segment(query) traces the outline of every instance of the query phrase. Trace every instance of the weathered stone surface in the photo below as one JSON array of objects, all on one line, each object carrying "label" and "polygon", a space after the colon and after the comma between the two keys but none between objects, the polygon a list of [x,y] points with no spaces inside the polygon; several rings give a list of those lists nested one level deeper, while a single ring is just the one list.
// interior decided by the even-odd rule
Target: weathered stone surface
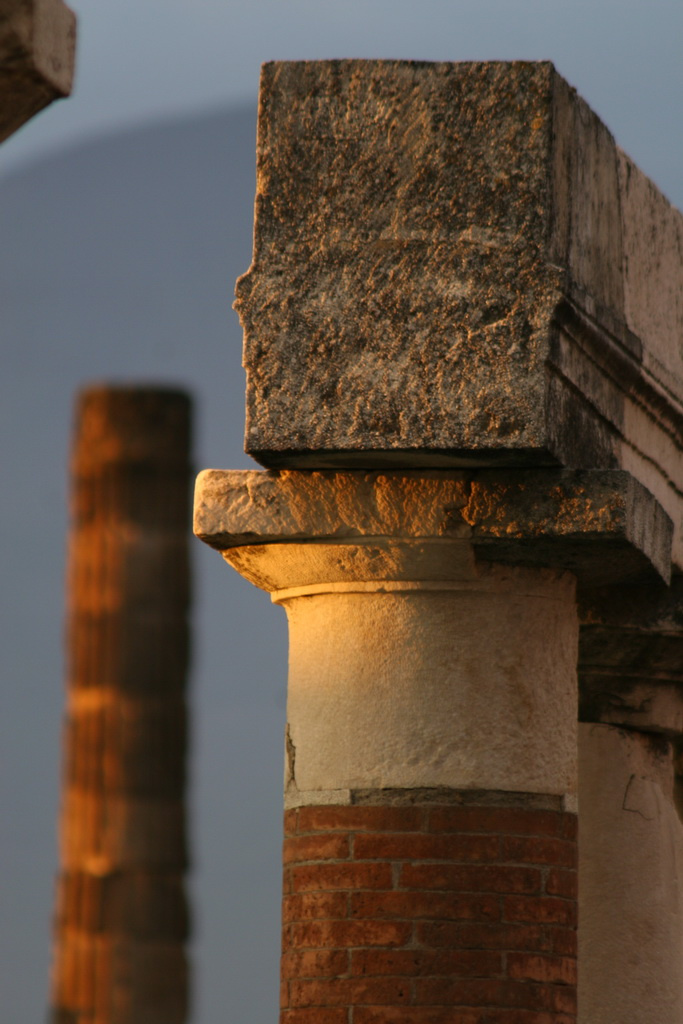
[{"label": "weathered stone surface", "polygon": [[440,545],[462,542],[479,560],[563,568],[575,572],[581,581],[593,583],[619,580],[657,572],[669,578],[671,523],[653,497],[628,474],[618,471],[569,471],[547,469],[523,471],[486,470],[471,472],[438,470],[379,472],[228,471],[206,470],[197,478],[194,531],[203,540],[223,552],[244,546],[309,543],[313,549],[322,542],[360,546],[386,539],[408,542],[422,540]]},{"label": "weathered stone surface", "polygon": [[185,948],[187,913],[183,878],[187,863],[185,816],[187,713],[185,693],[189,647],[188,504],[191,405],[186,393],[164,388],[95,387],[81,394],[77,407],[75,441],[72,454],[72,520],[68,572],[68,680],[61,832],[61,872],[56,915],[51,1021],[89,1020],[98,1024],[181,1023],[186,1017],[187,975]]},{"label": "weathered stone surface", "polygon": [[[343,581],[293,589],[291,585],[274,596],[286,608],[290,634],[287,726],[286,806],[351,802],[355,789],[475,789],[560,796],[571,808],[576,802],[577,713],[575,581],[569,573],[495,565],[464,579],[456,574],[435,586],[421,574],[403,583],[356,581],[353,561]],[[266,558],[286,559],[289,545],[269,545]],[[337,572],[335,553],[328,548],[329,570]],[[408,552],[405,568],[409,574],[415,563]]]},{"label": "weathered stone surface", "polygon": [[581,721],[595,721],[645,733],[655,733],[674,738],[683,736],[683,691],[679,681],[676,686],[659,679],[648,683],[628,678],[628,672],[616,678],[617,672],[610,678],[592,673],[582,673],[581,702]]},{"label": "weathered stone surface", "polygon": [[683,413],[683,218],[618,149],[607,129],[548,63],[440,63],[336,61],[269,64],[263,70],[259,127],[255,243],[252,267],[238,283],[236,305],[244,326],[247,377],[247,450],[265,465],[298,467],[555,465],[627,469],[654,494],[676,524],[675,561],[683,567],[683,461],[680,457]]},{"label": "weathered stone surface", "polygon": [[583,591],[579,607],[581,626],[579,651],[580,703],[580,720],[587,722],[611,724],[644,732],[652,732],[672,736],[683,736],[683,576],[677,575],[669,588],[655,580],[637,585],[601,588]]},{"label": "weathered stone surface", "polygon": [[680,966],[683,955],[683,827],[674,800],[674,766],[671,745],[664,739],[605,725],[583,724],[579,726],[579,796],[580,818],[579,868],[579,1002],[582,1021],[638,1024],[642,1021],[676,1024],[683,1018],[683,977]]},{"label": "weathered stone surface", "polygon": [[69,95],[73,84],[76,33],[76,18],[72,11],[60,0],[0,0],[0,141],[4,140],[28,120],[55,99]]}]

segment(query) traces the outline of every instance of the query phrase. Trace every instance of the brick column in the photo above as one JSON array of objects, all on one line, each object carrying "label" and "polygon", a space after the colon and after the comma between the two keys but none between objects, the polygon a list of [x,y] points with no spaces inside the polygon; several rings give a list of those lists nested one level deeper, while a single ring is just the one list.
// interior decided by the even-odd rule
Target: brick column
[{"label": "brick column", "polygon": [[560,810],[538,809],[546,800],[500,791],[442,790],[430,794],[367,792],[362,806],[303,806],[285,813],[282,985],[282,1024],[449,1024],[454,1020],[476,1024],[486,1008],[495,1020],[534,1024],[538,1021],[575,1021],[576,945],[576,815]]},{"label": "brick column", "polygon": [[187,861],[184,810],[189,587],[187,553],[190,406],[185,394],[157,389],[102,387],[86,391],[79,399],[72,465],[72,518],[68,579],[68,671],[64,785],[61,820],[61,863],[56,914],[51,1017],[55,1024],[184,1024],[187,999],[187,908],[183,877]]}]

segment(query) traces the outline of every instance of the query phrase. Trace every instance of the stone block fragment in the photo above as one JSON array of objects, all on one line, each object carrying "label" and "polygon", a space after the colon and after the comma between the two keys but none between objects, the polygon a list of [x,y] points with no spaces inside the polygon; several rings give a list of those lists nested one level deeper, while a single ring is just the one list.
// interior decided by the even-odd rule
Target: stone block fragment
[{"label": "stone block fragment", "polygon": [[14,133],[18,128],[55,99],[70,95],[74,72],[76,29],[76,15],[60,0],[0,0],[0,142]]}]

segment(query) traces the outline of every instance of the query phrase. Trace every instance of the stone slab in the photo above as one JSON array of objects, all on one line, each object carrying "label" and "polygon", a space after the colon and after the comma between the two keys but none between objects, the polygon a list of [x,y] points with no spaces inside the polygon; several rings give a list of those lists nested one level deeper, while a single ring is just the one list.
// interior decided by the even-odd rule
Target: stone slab
[{"label": "stone slab", "polygon": [[679,680],[675,686],[659,680],[650,683],[622,677],[619,681],[581,672],[581,702],[580,721],[598,722],[644,733],[652,733],[674,738],[683,737],[683,688]]},{"label": "stone slab", "polygon": [[546,469],[522,471],[484,470],[469,473],[464,471],[238,471],[206,470],[199,475],[196,485],[194,531],[199,538],[221,551],[253,545],[334,543],[340,545],[376,543],[378,539],[469,545],[479,560],[571,570],[586,584],[660,575],[669,578],[671,523],[650,493],[628,474],[620,471],[570,471]]},{"label": "stone slab", "polygon": [[532,465],[627,469],[654,494],[676,524],[674,560],[683,568],[683,347],[683,217],[618,148],[606,127],[548,62],[426,63],[399,61],[329,61],[269,63],[263,68],[259,117],[255,240],[252,267],[238,282],[236,306],[244,326],[247,379],[247,450],[264,465],[301,468]]},{"label": "stone slab", "polygon": [[625,728],[677,737],[683,736],[683,576],[676,575],[669,588],[655,580],[635,585],[583,590],[579,605],[581,625],[579,649],[580,719],[585,722],[612,724]]},{"label": "stone slab", "polygon": [[0,0],[0,142],[14,133],[18,128],[55,99],[69,95],[73,84],[76,34],[76,19],[74,13],[60,0]]}]

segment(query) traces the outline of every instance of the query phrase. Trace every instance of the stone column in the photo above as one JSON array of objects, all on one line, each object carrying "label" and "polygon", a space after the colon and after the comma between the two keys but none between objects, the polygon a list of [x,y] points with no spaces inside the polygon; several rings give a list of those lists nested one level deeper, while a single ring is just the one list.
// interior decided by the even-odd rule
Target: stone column
[{"label": "stone column", "polygon": [[57,1024],[183,1024],[187,1015],[187,906],[183,877],[187,863],[184,798],[187,721],[185,691],[188,656],[189,583],[187,554],[190,406],[185,394],[159,389],[102,387],[83,392],[78,404],[72,467],[72,522],[68,578],[68,678],[61,850],[52,992],[52,1020]]},{"label": "stone column", "polygon": [[478,1021],[482,1007],[573,1015],[576,966],[576,620],[573,576],[545,570],[490,565],[464,566],[446,550],[440,568],[408,555],[392,559],[394,572],[375,578],[360,549],[344,545],[318,558],[334,581],[276,590],[272,595],[288,612],[290,637],[283,915],[282,1021],[343,1021],[353,1007],[353,1022],[451,1020],[456,1008],[462,1021]]},{"label": "stone column", "polygon": [[595,590],[666,586],[683,565],[683,355],[683,220],[615,144],[606,128],[550,64],[334,61],[268,64],[263,69],[257,152],[256,219],[252,265],[236,286],[247,376],[246,447],[267,473],[206,472],[198,481],[194,529],[250,581],[268,591],[287,610],[291,637],[287,748],[282,1024],[541,1024],[571,1024],[575,1013],[577,604]]},{"label": "stone column", "polygon": [[254,473],[206,471],[198,480],[194,530],[287,611],[290,627],[288,723],[286,743],[282,1024],[306,1022],[354,1023],[430,1021],[480,1021],[492,1007],[530,1023],[538,1013],[563,1023],[575,1015],[576,952],[577,638],[575,579],[594,579],[593,553],[607,547],[629,573],[661,558],[655,546],[639,554],[629,539],[642,516],[662,519],[654,500],[624,474],[415,472]]}]

